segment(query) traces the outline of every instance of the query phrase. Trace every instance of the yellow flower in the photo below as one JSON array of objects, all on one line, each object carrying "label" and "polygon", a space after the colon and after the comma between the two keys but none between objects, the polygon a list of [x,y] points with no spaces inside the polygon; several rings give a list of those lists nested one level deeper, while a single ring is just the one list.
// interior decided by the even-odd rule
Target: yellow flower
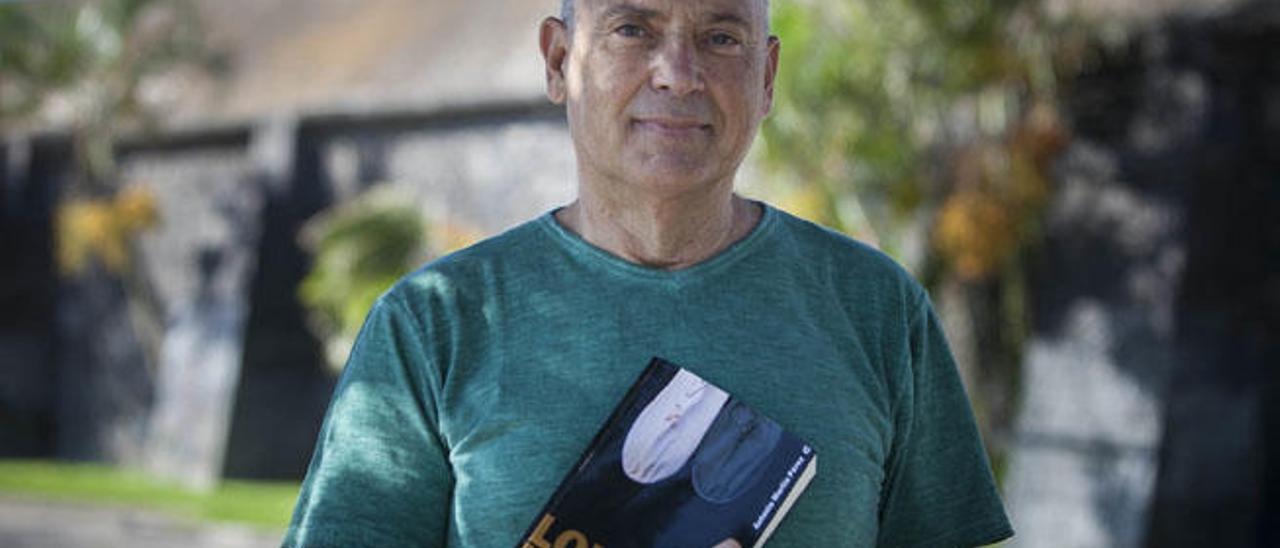
[{"label": "yellow flower", "polygon": [[149,191],[136,187],[130,187],[120,192],[115,200],[75,200],[60,205],[56,214],[56,239],[58,268],[64,275],[82,274],[91,258],[97,258],[108,271],[119,273],[129,267],[129,247],[132,240],[137,234],[158,224],[159,214],[154,197]]},{"label": "yellow flower", "polygon": [[114,203],[114,211],[121,228],[130,234],[140,232],[156,225],[159,221],[158,210],[154,196],[150,191],[136,186],[132,186],[121,191],[117,196]]},{"label": "yellow flower", "polygon": [[1010,215],[998,200],[979,192],[961,191],[953,194],[942,207],[934,231],[934,245],[950,262],[958,275],[966,281],[976,281],[991,275],[1016,249],[1019,239]]}]

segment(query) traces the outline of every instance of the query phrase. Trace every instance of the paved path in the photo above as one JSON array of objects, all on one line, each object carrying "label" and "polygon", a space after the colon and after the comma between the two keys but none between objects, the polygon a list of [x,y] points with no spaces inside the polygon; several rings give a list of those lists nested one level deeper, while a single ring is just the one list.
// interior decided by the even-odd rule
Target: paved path
[{"label": "paved path", "polygon": [[55,503],[5,495],[0,497],[0,546],[7,548],[239,548],[278,547],[281,534],[237,525],[212,524],[178,518],[153,511],[75,503]]}]

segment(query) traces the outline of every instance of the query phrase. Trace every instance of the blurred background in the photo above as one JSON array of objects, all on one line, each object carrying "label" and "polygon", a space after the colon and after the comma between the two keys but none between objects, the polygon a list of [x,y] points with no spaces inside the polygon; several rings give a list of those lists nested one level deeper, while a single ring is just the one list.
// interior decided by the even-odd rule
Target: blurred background
[{"label": "blurred background", "polygon": [[[369,305],[391,282],[423,262],[508,228],[572,199],[575,174],[563,111],[544,100],[536,24],[559,9],[558,0],[0,0],[0,546],[273,546],[279,542],[338,373]],[[776,105],[739,178],[741,191],[874,244],[902,262],[928,286],[948,331],[1018,536],[1008,545],[1060,547],[1280,546],[1280,2],[1237,0],[773,0],[773,27],[783,44]]]}]

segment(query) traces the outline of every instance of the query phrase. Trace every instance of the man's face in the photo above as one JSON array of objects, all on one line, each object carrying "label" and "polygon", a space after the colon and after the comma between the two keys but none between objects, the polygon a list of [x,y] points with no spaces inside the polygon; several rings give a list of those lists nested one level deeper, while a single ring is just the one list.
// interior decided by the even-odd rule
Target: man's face
[{"label": "man's face", "polygon": [[543,50],[548,62],[548,92],[553,101],[565,102],[581,176],[614,184],[641,185],[644,191],[666,196],[725,182],[730,183],[772,101],[772,85],[779,45],[765,32],[767,13],[763,0],[578,0],[572,33],[552,21],[543,24]]}]

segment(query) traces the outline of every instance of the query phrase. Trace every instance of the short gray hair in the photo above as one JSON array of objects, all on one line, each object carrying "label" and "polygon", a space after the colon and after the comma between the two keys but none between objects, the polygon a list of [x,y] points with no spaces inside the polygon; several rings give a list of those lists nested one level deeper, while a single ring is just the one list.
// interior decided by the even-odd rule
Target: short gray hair
[{"label": "short gray hair", "polygon": [[[572,28],[574,24],[575,10],[575,4],[574,0],[561,0],[560,18],[564,21],[567,27]],[[766,10],[765,27],[766,34],[769,34],[771,27],[769,13],[769,0],[764,0]]]}]

